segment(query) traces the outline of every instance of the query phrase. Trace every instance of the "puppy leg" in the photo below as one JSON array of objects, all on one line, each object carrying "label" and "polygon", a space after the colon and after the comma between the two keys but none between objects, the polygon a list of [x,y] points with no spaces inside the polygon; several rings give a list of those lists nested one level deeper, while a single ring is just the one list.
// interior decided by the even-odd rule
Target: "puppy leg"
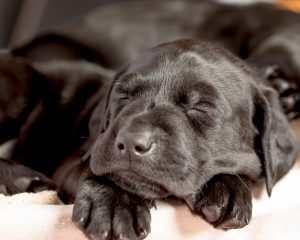
[{"label": "puppy leg", "polygon": [[288,81],[285,77],[284,73],[282,72],[281,71],[279,67],[275,65],[270,66],[266,67],[262,70],[263,72],[264,78],[267,79],[269,84],[275,89],[276,89],[279,95],[279,99],[282,107],[289,120],[297,119],[300,115],[300,83],[294,80],[295,81]]},{"label": "puppy leg", "polygon": [[130,239],[132,240],[145,238],[150,231],[150,223],[151,217],[150,212],[151,202],[149,201],[125,192],[107,180],[100,177],[91,176],[81,183],[80,188],[75,200],[72,219],[75,223],[86,235],[92,239]]},{"label": "puppy leg", "polygon": [[299,59],[300,49],[299,45],[300,41],[300,35],[295,32],[286,34],[285,32],[279,32],[265,40],[253,51],[247,59],[247,61],[261,71],[266,83],[274,87],[278,91],[281,105],[289,120],[290,120],[300,117],[300,76],[299,72],[300,66],[300,61]]},{"label": "puppy leg", "polygon": [[0,193],[6,195],[11,195],[24,192],[39,192],[45,190],[57,190],[56,186],[52,181],[44,175],[31,169],[17,163],[3,159],[0,159]]},{"label": "puppy leg", "polygon": [[206,184],[199,195],[199,197],[194,205],[194,212],[201,215],[203,218],[217,228],[226,230],[229,229],[241,228],[248,224],[251,218],[252,212],[252,197],[250,189],[251,181],[247,177],[230,175],[218,175]]},{"label": "puppy leg", "polygon": [[52,178],[55,183],[59,188],[61,190],[59,196],[62,201],[69,204],[74,203],[76,194],[79,188],[80,182],[85,176],[88,171],[89,167],[89,162],[87,161],[82,161],[81,157],[77,156],[72,156],[68,158],[56,169],[56,170],[52,177]]}]

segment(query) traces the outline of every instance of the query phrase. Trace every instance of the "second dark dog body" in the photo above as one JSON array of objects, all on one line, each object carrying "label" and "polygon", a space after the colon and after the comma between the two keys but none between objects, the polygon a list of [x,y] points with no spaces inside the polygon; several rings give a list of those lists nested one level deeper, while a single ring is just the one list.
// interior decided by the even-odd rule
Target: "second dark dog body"
[{"label": "second dark dog body", "polygon": [[[300,80],[299,65],[300,19],[298,14],[266,4],[257,4],[246,6],[224,5],[207,1],[141,1],[130,1],[104,6],[91,13],[81,21],[71,24],[59,30],[54,34],[45,35],[35,39],[30,44],[14,49],[14,54],[24,56],[31,60],[42,61],[52,59],[76,59],[83,58],[100,64],[105,67],[112,69],[119,69],[123,64],[131,61],[148,49],[161,43],[186,38],[207,39],[218,43],[256,67],[258,71],[268,79],[268,83],[277,89],[282,99],[282,105],[289,119],[293,119],[299,117],[300,101],[299,90]],[[82,44],[89,48],[82,48]]]},{"label": "second dark dog body", "polygon": [[[252,208],[251,185],[260,181],[264,175],[269,195],[273,186],[292,166],[298,154],[298,143],[279,104],[277,92],[266,85],[274,85],[281,95],[281,102],[297,94],[298,60],[293,54],[284,54],[294,47],[280,40],[291,34],[297,38],[296,29],[300,21],[298,15],[275,9],[266,5],[241,8],[208,3],[184,2],[169,2],[160,5],[139,3],[109,7],[102,11],[109,15],[110,11],[117,13],[115,18],[98,13],[90,15],[83,24],[61,34],[42,37],[12,52],[16,55],[25,56],[26,61],[7,55],[2,55],[0,73],[6,89],[0,99],[1,141],[18,137],[11,159],[54,178],[57,185],[73,196],[77,194],[72,220],[91,238],[108,239],[135,239],[145,237],[150,230],[150,208],[154,199],[174,196],[184,200],[195,213],[200,215],[216,227],[227,229],[243,227],[250,221]],[[256,65],[259,70],[255,71],[245,63],[224,49],[206,41],[194,40],[184,40],[167,43],[151,49],[124,67],[115,75],[98,64],[114,69],[135,58],[143,51],[159,43],[185,37],[217,39],[232,51]],[[270,22],[250,18],[259,10],[265,14],[281,13],[277,27],[270,28],[269,34],[259,34]],[[44,182],[43,177],[35,178],[28,173],[20,191]],[[19,192],[4,181],[11,181],[11,177],[3,177],[3,193],[14,193]],[[225,23],[214,18],[215,27],[208,29],[213,17],[231,16]],[[237,27],[236,36],[224,37],[233,26]],[[287,114],[294,113],[298,103],[295,99],[290,110],[286,109]],[[274,48],[278,50],[280,58],[273,58]],[[281,59],[288,59],[293,65],[286,66]],[[283,88],[279,78],[284,79],[288,87]],[[261,75],[271,68],[271,72],[267,77]],[[116,23],[122,22],[125,32]],[[44,51],[53,47],[59,51]],[[23,88],[14,88],[15,83]],[[4,160],[3,166],[10,165]],[[83,182],[78,186],[79,178]],[[134,29],[140,31],[136,35]]]}]

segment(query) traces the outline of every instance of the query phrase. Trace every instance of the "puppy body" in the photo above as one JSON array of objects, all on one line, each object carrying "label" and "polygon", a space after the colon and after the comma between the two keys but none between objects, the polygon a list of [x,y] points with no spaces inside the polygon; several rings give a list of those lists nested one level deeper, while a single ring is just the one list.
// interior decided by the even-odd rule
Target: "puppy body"
[{"label": "puppy body", "polygon": [[89,118],[95,106],[101,99],[100,87],[105,88],[105,79],[111,78],[111,72],[93,64],[82,62],[70,63],[62,61],[31,66],[21,59],[12,57],[6,54],[1,56],[1,65],[0,76],[5,87],[0,89],[4,92],[1,95],[1,103],[3,107],[0,112],[0,133],[2,142],[12,138],[17,138],[12,153],[11,159],[19,163],[26,165],[51,177],[52,175],[63,159],[72,154],[85,142],[88,135],[88,126]]},{"label": "puppy body", "polygon": [[[219,43],[229,50],[253,65],[280,94],[282,105],[289,119],[294,119],[299,115],[300,103],[299,89],[300,83],[300,75],[299,70],[300,62],[298,58],[300,50],[299,34],[300,18],[298,14],[266,4],[257,4],[246,6],[226,5],[204,1],[136,1],[128,0],[121,3],[105,5],[91,13],[82,20],[54,31],[57,34],[50,34],[37,38],[27,45],[23,45],[14,49],[14,54],[22,56],[32,60],[41,60],[62,58],[75,59],[82,57],[90,61],[94,61],[108,68],[118,69],[124,64],[131,61],[148,49],[161,43],[186,38],[205,39]],[[59,49],[59,51],[49,51],[49,49]]]},{"label": "puppy body", "polygon": [[[300,103],[300,97],[297,93],[300,88],[299,57],[300,45],[300,18],[298,14],[266,4],[258,4],[246,6],[225,5],[203,1],[165,1],[159,3],[151,2],[144,3],[130,2],[101,8],[88,16],[81,24],[63,32],[68,35],[91,46],[108,57],[104,59],[110,67],[118,67],[123,64],[134,59],[149,48],[164,42],[185,38],[207,39],[218,43],[264,72],[271,67],[276,73],[268,79],[270,84],[278,90],[282,99],[283,107],[289,119],[295,118],[299,115]],[[96,38],[84,39],[88,35],[95,32],[99,32]],[[111,25],[120,26],[111,31],[107,29]],[[102,34],[104,30],[107,34]]]}]

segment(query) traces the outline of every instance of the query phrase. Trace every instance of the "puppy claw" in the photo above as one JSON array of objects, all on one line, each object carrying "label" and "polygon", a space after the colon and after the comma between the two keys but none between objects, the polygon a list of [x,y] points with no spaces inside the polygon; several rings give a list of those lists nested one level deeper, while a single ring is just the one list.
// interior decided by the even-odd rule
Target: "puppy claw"
[{"label": "puppy claw", "polygon": [[247,217],[246,216],[245,221],[246,225],[250,224],[249,223],[249,218]]},{"label": "puppy claw", "polygon": [[103,240],[108,238],[108,233],[109,235],[108,231],[104,231],[101,235],[101,239],[103,239]]},{"label": "puppy claw", "polygon": [[130,240],[130,239],[122,234],[119,234],[117,237],[118,240]]},{"label": "puppy claw", "polygon": [[218,227],[220,229],[226,230],[240,228],[244,226],[245,225],[239,224],[241,223],[237,220],[239,219],[234,218],[232,219],[231,219],[225,222],[221,223]]},{"label": "puppy claw", "polygon": [[139,238],[142,239],[146,238],[148,234],[148,233],[145,229],[141,228],[139,232],[141,232],[139,234]]},{"label": "puppy claw", "polygon": [[231,218],[233,219],[229,219],[229,220],[222,223],[217,227],[220,229],[227,230],[231,229],[235,229],[242,228],[247,225],[248,225],[249,221],[247,218],[243,219],[244,220],[240,220],[237,218]]}]

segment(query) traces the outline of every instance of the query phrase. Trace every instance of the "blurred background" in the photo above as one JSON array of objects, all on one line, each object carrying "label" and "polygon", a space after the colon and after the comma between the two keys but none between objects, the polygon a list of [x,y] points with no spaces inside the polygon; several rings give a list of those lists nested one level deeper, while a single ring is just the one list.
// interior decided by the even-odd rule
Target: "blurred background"
[{"label": "blurred background", "polygon": [[[101,5],[116,2],[127,1],[125,0],[47,0],[0,0],[0,48],[4,48],[18,43],[28,39],[41,32],[43,32],[53,28],[73,19],[79,18],[85,14]],[[283,1],[281,0],[217,0],[220,2],[246,4],[256,2],[270,2]],[[158,1],[156,0],[138,0],[141,1]],[[292,1],[300,1],[300,0],[289,0]]]}]

